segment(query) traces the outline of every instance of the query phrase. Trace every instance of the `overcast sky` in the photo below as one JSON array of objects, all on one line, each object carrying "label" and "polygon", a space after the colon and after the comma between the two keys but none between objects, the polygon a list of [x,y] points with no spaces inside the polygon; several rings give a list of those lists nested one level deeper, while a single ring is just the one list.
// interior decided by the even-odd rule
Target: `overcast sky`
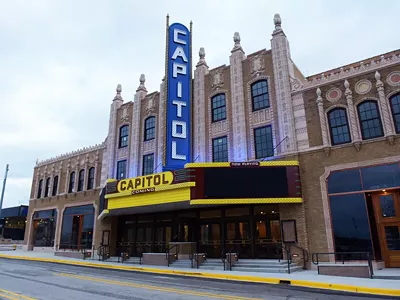
[{"label": "overcast sky", "polygon": [[134,0],[33,0],[0,0],[0,180],[8,162],[10,167],[3,208],[28,203],[33,169],[37,158],[44,159],[85,146],[103,142],[106,136],[108,123],[109,106],[115,94],[116,85],[121,82],[125,101],[131,101],[138,85],[141,72],[146,75],[146,86],[149,92],[158,90],[164,72],[165,40],[165,17],[168,12],[172,22],[181,22],[188,26],[193,20],[193,58],[197,63],[199,47],[205,47],[207,64],[212,68],[228,63],[235,30],[240,33],[243,49],[248,54],[270,46],[274,13],[281,13],[283,28],[290,42],[292,58],[305,75],[311,75],[359,60],[400,48],[398,25],[400,1],[354,1],[228,0],[175,1],[171,0],[144,1]]}]

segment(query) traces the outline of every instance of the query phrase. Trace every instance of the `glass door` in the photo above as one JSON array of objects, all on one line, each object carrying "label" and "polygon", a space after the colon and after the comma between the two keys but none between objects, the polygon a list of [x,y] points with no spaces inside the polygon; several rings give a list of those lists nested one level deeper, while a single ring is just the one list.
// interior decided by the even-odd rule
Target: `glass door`
[{"label": "glass door", "polygon": [[226,230],[225,251],[228,252],[230,251],[234,253],[238,253],[240,258],[252,258],[251,247],[251,240],[250,235],[251,237],[249,222],[248,220],[233,220],[226,222]]},{"label": "glass door", "polygon": [[199,253],[206,253],[207,257],[212,258],[221,258],[221,234],[220,223],[214,222],[205,222],[200,225],[200,232]]},{"label": "glass door", "polygon": [[272,259],[278,259],[282,258],[282,246],[281,239],[280,220],[270,220],[266,218],[263,218],[256,221],[255,236],[255,258]]},{"label": "glass door", "polygon": [[378,231],[383,258],[384,258],[386,267],[400,267],[400,199],[398,191],[391,191],[374,195],[374,206],[378,229]]}]

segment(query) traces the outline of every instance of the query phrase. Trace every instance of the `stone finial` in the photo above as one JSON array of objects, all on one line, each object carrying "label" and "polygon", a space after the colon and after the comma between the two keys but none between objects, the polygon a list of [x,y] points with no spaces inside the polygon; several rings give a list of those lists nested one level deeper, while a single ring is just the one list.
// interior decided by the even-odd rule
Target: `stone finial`
[{"label": "stone finial", "polygon": [[139,81],[140,81],[140,84],[137,90],[136,89],[137,93],[139,91],[143,91],[147,92],[147,90],[145,86],[145,74],[141,74]]},{"label": "stone finial", "polygon": [[242,50],[241,43],[240,45],[241,39],[239,32],[235,32],[233,38],[234,42],[234,46],[232,52],[233,52],[240,49]]},{"label": "stone finial", "polygon": [[380,81],[381,80],[381,76],[379,72],[377,70],[375,73],[375,77],[376,81]]},{"label": "stone finial", "polygon": [[204,60],[205,58],[205,51],[204,47],[201,47],[199,51],[199,54],[200,60]]},{"label": "stone finial", "polygon": [[114,97],[114,101],[117,100],[119,100],[123,101],[121,94],[122,90],[122,88],[121,84],[118,84],[116,90],[116,96]]},{"label": "stone finial", "polygon": [[281,21],[280,13],[279,15],[278,13],[274,15],[274,19],[272,20],[274,20],[275,30],[276,31],[282,30],[281,25],[282,22]]},{"label": "stone finial", "polygon": [[348,81],[349,80],[345,80],[344,85],[346,89],[349,89],[350,85]]},{"label": "stone finial", "polygon": [[206,65],[204,66],[208,67],[205,60],[205,51],[204,47],[201,47],[199,51],[199,58],[200,58],[198,63],[197,63],[196,67],[198,67],[202,65]]},{"label": "stone finial", "polygon": [[316,91],[317,96],[320,97],[321,97],[322,92],[320,88],[318,87]]}]

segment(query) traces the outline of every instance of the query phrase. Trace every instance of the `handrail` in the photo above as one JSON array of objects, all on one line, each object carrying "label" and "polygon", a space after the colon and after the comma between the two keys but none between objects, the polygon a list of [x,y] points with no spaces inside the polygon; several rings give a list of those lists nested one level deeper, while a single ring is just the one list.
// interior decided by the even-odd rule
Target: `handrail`
[{"label": "handrail", "polygon": [[309,260],[309,254],[307,250],[295,244],[289,243],[285,243],[285,248],[287,253],[288,269],[289,275],[290,273],[290,265],[292,262],[291,247],[294,247],[302,251],[303,255],[302,260],[303,258],[303,269],[306,270],[307,268],[307,263]]},{"label": "handrail", "polygon": [[108,254],[108,246],[104,245],[100,245],[100,248],[99,246],[98,251],[99,261],[104,261]]},{"label": "handrail", "polygon": [[194,268],[193,262],[194,258],[195,250],[197,249],[194,249],[194,245],[192,242],[191,246],[191,250],[189,254],[189,258],[191,262],[191,268]]},{"label": "handrail", "polygon": [[168,268],[170,264],[170,251],[174,249],[175,248],[176,248],[176,252],[175,255],[178,256],[179,249],[179,245],[177,244],[173,246],[168,249],[167,248],[166,254],[167,264]]},{"label": "handrail", "polygon": [[221,259],[223,263],[224,271],[226,270],[226,263],[225,265],[226,258],[226,254],[225,250],[222,250],[221,253]]},{"label": "handrail", "polygon": [[[358,260],[366,260],[368,261],[368,265],[370,272],[370,278],[372,279],[374,274],[372,261],[372,257],[371,252],[328,252],[324,253],[313,253],[312,256],[312,262],[313,264],[318,266],[319,264],[319,256],[322,255],[335,255],[335,265],[336,263],[336,256],[342,255],[342,259],[338,261],[341,261],[343,265],[345,261],[345,255],[360,255],[360,259]],[[366,259],[361,259],[361,255],[366,255]],[[318,271],[319,273],[319,268]]]}]

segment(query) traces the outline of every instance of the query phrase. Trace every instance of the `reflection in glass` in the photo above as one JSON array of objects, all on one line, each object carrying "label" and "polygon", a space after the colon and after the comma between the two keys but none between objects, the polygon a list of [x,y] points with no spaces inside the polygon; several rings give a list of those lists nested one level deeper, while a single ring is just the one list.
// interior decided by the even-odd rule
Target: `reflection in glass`
[{"label": "reflection in glass", "polygon": [[362,178],[363,182],[364,190],[370,190],[381,189],[400,186],[400,169],[399,164],[392,164],[388,165],[383,165],[365,168],[361,169]]},{"label": "reflection in glass", "polygon": [[385,232],[387,244],[387,247],[389,251],[398,250],[400,250],[400,238],[399,227],[397,226],[386,226],[385,228]]},{"label": "reflection in glass", "polygon": [[339,171],[331,173],[328,178],[328,194],[339,193],[357,191],[361,191],[362,187],[359,169],[350,169],[348,170]]},{"label": "reflection in glass", "polygon": [[330,196],[330,203],[332,222],[335,242],[336,252],[372,252],[372,244],[364,194],[352,194],[350,195]]},{"label": "reflection in glass", "polygon": [[388,195],[381,195],[380,198],[380,202],[381,212],[383,217],[395,217],[396,215],[393,196],[392,194]]}]

